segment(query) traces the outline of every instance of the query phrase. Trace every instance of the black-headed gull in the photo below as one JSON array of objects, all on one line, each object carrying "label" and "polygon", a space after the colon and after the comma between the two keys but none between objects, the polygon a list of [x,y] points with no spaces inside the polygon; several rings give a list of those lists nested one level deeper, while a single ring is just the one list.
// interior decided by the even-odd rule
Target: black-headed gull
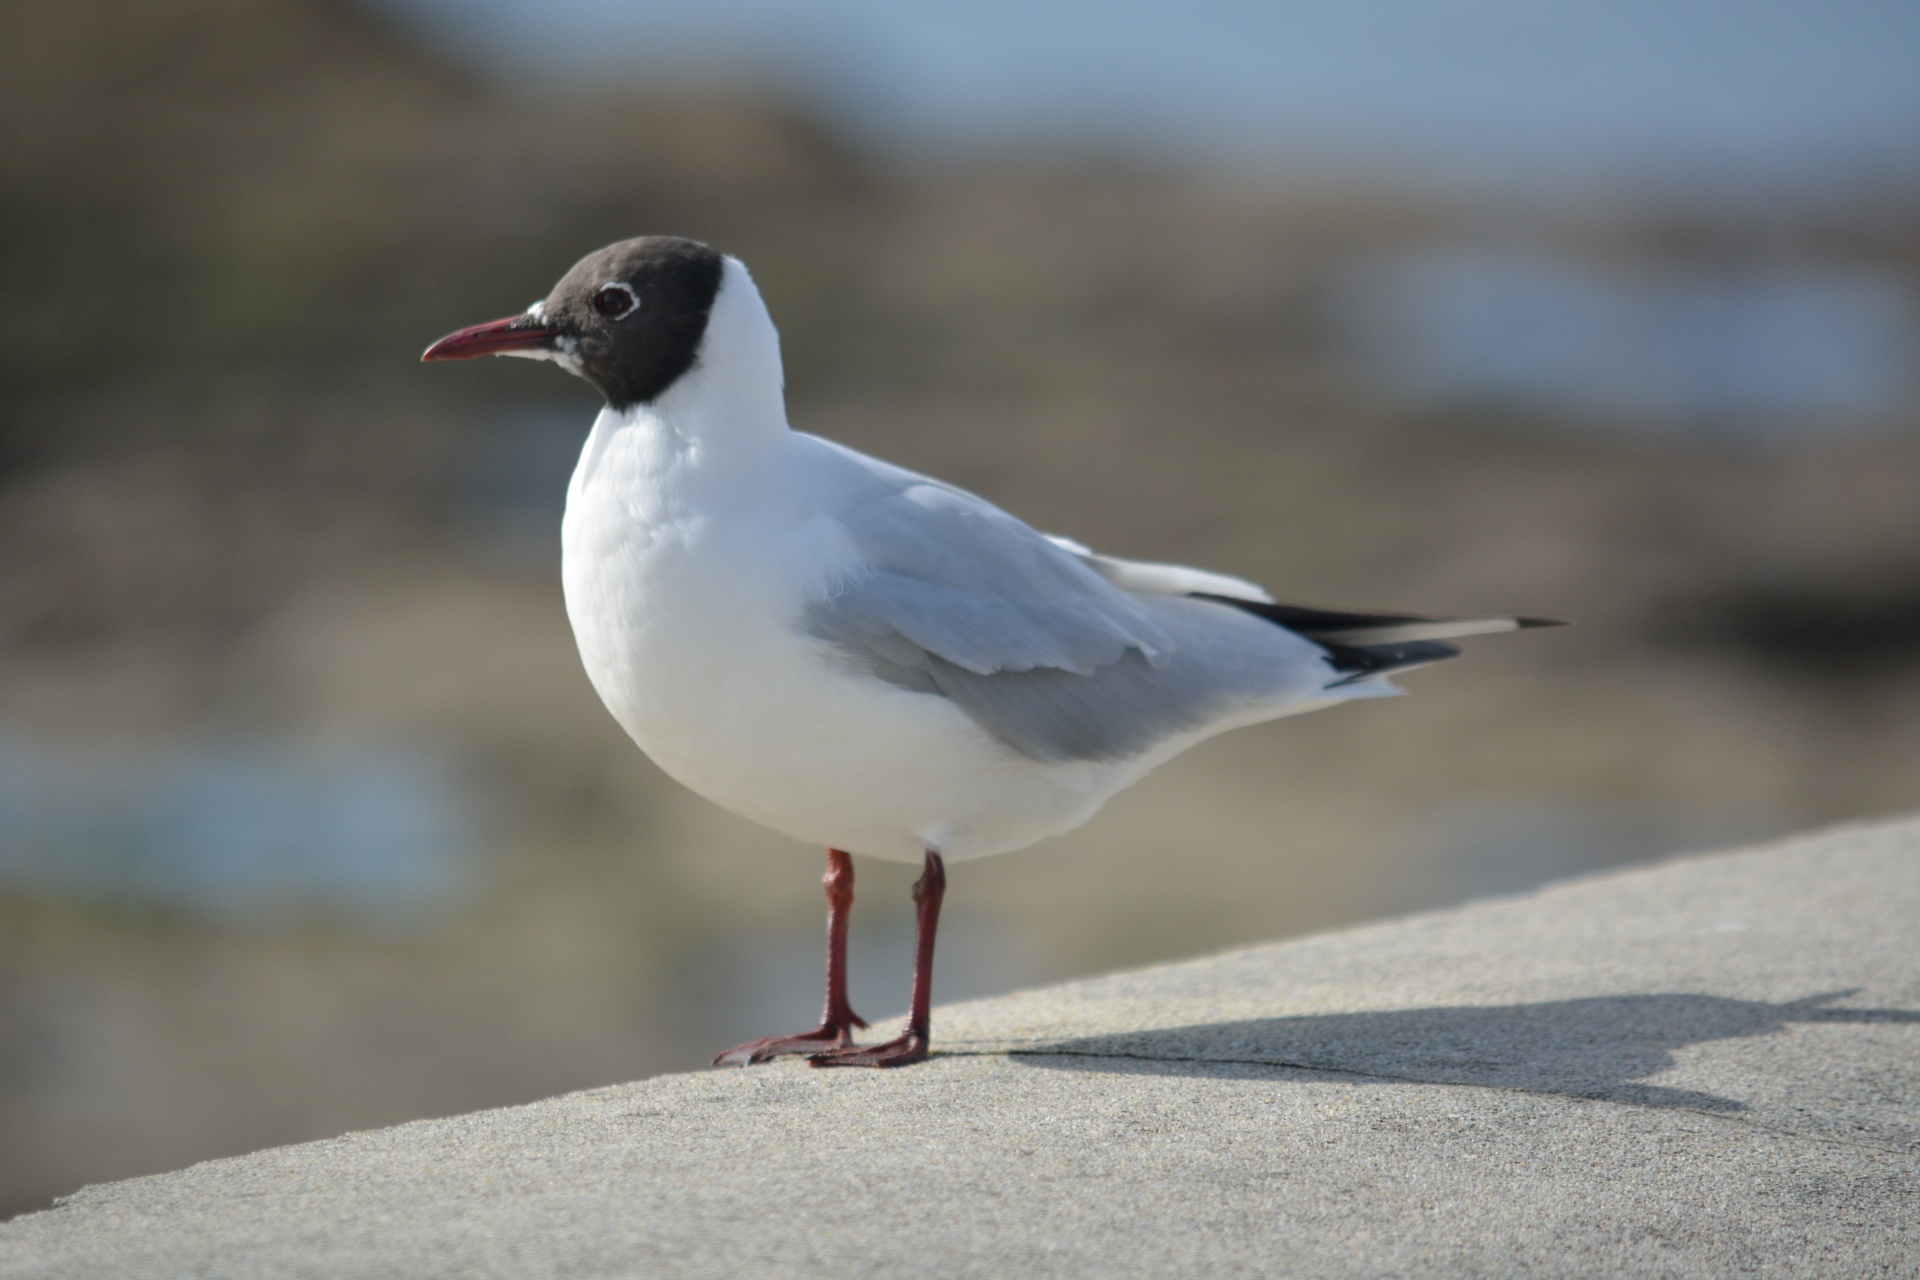
[{"label": "black-headed gull", "polygon": [[[1331,611],[1279,604],[1255,584],[1199,569],[1119,560],[1035,530],[975,495],[788,427],[777,331],[744,264],[690,239],[645,236],[587,255],[526,313],[452,333],[427,349],[426,361],[508,354],[552,360],[606,396],[570,482],[563,528],[564,599],[588,676],[613,716],[665,772],[712,801],[780,832],[828,847],[828,991],[821,1026],[802,1034],[757,1040],[720,1054],[717,1065],[806,1052],[815,1066],[900,1066],[927,1056],[934,936],[945,883],[944,863],[1015,850],[1083,824],[1115,793],[1201,740],[1230,729],[1396,690],[1383,677],[1457,653],[1443,640],[1545,623],[1516,617],[1451,618]],[[858,1047],[846,991],[845,930],[854,882],[849,852],[925,865],[914,892],[920,926],[906,1034],[885,1043]]]}]

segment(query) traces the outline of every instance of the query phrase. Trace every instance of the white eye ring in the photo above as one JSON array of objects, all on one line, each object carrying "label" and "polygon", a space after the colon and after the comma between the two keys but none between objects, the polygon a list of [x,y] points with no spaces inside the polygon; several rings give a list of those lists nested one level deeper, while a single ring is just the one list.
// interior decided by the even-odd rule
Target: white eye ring
[{"label": "white eye ring", "polygon": [[609,319],[619,320],[638,310],[640,301],[633,289],[624,283],[614,282],[602,286],[593,294],[592,305],[599,314]]}]

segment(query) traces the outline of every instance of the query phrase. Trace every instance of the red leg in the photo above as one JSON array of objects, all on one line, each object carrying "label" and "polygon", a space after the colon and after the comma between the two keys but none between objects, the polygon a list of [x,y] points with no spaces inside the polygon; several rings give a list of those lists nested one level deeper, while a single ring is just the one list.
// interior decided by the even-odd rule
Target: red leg
[{"label": "red leg", "polygon": [[938,919],[946,885],[943,861],[937,852],[926,851],[923,875],[912,888],[917,910],[917,942],[910,1011],[905,1034],[893,1040],[866,1047],[847,1045],[814,1054],[809,1060],[812,1067],[862,1066],[867,1067],[899,1067],[925,1060],[930,1038],[930,1010],[933,960]]},{"label": "red leg", "polygon": [[851,1009],[847,993],[847,951],[848,919],[853,899],[854,871],[849,854],[829,848],[823,881],[828,905],[828,932],[826,1000],[820,1027],[797,1035],[764,1038],[734,1047],[715,1057],[713,1065],[746,1065],[762,1062],[782,1054],[816,1053],[824,1046],[851,1046],[853,1029],[869,1025]]}]

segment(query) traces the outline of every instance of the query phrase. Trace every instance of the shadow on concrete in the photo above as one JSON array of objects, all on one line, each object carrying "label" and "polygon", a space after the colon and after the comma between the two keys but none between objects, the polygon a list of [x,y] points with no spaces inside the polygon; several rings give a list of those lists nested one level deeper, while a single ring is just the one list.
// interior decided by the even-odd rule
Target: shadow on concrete
[{"label": "shadow on concrete", "polygon": [[1612,996],[1490,1007],[1438,1007],[1375,1012],[1267,1018],[1082,1038],[1019,1050],[1013,1055],[1035,1066],[1064,1070],[1177,1072],[1220,1078],[1273,1078],[1278,1071],[1299,1078],[1385,1083],[1417,1082],[1507,1089],[1663,1107],[1737,1113],[1746,1104],[1702,1092],[1634,1082],[1675,1066],[1674,1052],[1696,1043],[1770,1035],[1793,1023],[1920,1023],[1920,1011],[1828,1007],[1853,992],[1841,990],[1780,1004],[1687,993]]}]

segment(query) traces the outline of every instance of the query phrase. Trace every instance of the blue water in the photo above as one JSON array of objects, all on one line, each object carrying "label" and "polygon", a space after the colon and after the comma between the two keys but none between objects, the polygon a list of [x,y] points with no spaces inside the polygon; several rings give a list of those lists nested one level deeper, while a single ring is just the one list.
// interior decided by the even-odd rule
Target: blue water
[{"label": "blue water", "polygon": [[1920,305],[1907,285],[1882,273],[1838,268],[1683,270],[1614,269],[1539,255],[1446,248],[1377,260],[1349,274],[1339,317],[1356,375],[1366,389],[1413,408],[1513,411],[1576,428],[1637,432],[1703,442],[1769,442],[1847,436],[1910,426],[1920,407]]},{"label": "blue water", "polygon": [[1920,4],[1904,0],[1350,0],[1338,4],[1244,0],[884,3],[880,0],[576,0],[366,0],[441,46],[517,79],[560,91],[718,79],[790,89],[818,103],[849,130],[908,155],[983,148],[1076,147],[1236,164],[1291,173],[1336,172],[1446,187],[1616,197],[1634,191],[1735,198],[1920,183]]},{"label": "blue water", "polygon": [[160,904],[231,920],[263,919],[319,911],[379,925],[404,926],[417,922],[467,888],[474,871],[468,800],[444,763],[418,751],[371,745],[325,749],[266,743],[242,747],[173,742],[113,750],[56,745],[14,734],[0,735],[0,886],[93,901]]}]

